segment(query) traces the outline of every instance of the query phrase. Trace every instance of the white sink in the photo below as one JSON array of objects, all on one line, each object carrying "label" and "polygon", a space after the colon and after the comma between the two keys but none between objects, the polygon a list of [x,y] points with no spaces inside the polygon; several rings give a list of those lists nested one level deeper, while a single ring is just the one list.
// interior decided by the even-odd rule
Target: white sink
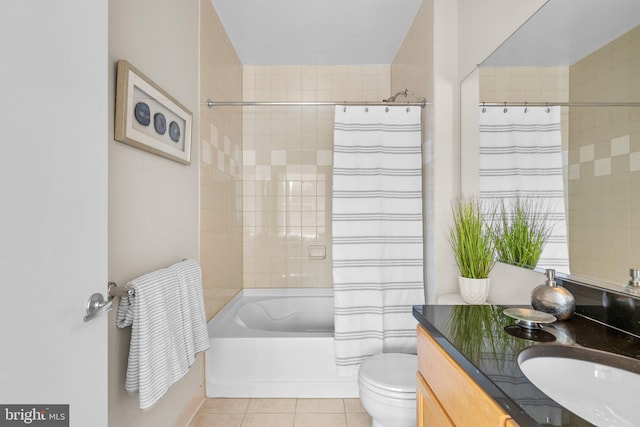
[{"label": "white sink", "polygon": [[551,398],[575,414],[598,426],[608,426],[629,427],[640,426],[640,412],[638,408],[640,396],[640,361],[635,359],[611,353],[574,346],[548,345],[539,345],[524,349],[519,355],[518,363],[523,373],[534,385]]}]

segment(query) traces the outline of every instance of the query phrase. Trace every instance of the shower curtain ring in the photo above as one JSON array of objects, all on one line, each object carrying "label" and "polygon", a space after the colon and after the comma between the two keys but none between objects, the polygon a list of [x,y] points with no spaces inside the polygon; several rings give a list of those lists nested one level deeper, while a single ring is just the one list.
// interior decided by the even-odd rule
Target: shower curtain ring
[{"label": "shower curtain ring", "polygon": [[505,100],[504,105],[503,113],[507,113],[508,112],[507,103]]}]

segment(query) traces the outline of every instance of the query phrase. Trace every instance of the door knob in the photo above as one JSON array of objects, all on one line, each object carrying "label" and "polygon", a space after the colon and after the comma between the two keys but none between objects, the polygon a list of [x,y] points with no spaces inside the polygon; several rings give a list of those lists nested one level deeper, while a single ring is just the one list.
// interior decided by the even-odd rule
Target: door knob
[{"label": "door knob", "polygon": [[87,303],[86,310],[86,314],[83,318],[84,321],[87,322],[97,317],[100,313],[109,311],[112,307],[112,301],[108,300],[105,300],[101,293],[94,293],[89,299]]}]

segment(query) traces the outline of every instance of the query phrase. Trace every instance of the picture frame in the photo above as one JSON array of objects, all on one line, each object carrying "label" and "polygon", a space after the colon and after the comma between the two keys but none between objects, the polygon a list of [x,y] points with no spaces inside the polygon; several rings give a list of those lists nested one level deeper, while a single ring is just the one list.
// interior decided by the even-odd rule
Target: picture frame
[{"label": "picture frame", "polygon": [[115,127],[114,138],[118,141],[186,165],[190,164],[191,159],[192,113],[178,101],[125,60],[117,60],[115,116]]}]

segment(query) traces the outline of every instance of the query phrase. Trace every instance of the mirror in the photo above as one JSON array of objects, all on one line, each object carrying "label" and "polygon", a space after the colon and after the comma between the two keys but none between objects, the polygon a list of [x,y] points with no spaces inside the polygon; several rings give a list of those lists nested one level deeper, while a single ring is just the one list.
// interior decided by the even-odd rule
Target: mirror
[{"label": "mirror", "polygon": [[[471,96],[465,94],[474,89],[477,102],[521,109],[537,105],[555,105],[560,107],[562,158],[562,175],[566,216],[569,271],[557,270],[587,283],[614,285],[618,291],[628,282],[630,268],[640,268],[640,216],[634,214],[640,209],[640,2],[633,0],[549,0],[521,27],[482,63],[461,85],[462,103],[469,108]],[[462,117],[461,178],[463,194],[478,190],[478,104],[473,106],[474,119]],[[475,126],[475,134],[468,130]]]}]

